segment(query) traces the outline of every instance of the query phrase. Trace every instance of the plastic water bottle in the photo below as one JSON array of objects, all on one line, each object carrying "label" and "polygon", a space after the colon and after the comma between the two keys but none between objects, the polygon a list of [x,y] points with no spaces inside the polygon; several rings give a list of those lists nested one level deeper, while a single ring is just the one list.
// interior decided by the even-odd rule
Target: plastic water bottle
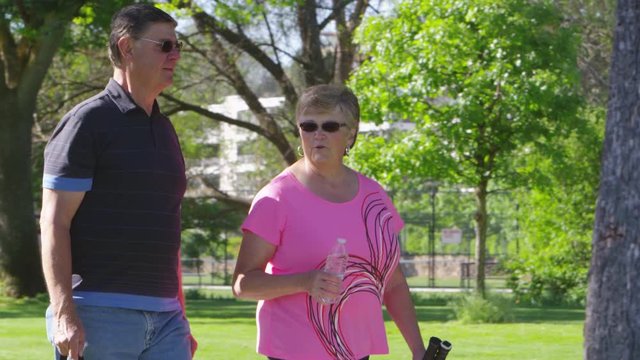
[{"label": "plastic water bottle", "polygon": [[[345,274],[348,261],[348,254],[346,250],[346,239],[342,238],[337,238],[336,244],[332,248],[326,259],[325,265],[323,269],[324,272],[337,276],[342,280]],[[322,302],[328,304],[332,304],[338,301],[338,297],[333,298],[322,298]]]}]

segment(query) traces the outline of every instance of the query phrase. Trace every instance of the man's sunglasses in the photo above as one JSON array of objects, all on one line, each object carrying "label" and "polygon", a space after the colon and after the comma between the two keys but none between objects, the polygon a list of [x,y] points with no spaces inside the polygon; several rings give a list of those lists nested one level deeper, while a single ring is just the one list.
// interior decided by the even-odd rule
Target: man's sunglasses
[{"label": "man's sunglasses", "polygon": [[[346,123],[339,123],[335,121],[327,121],[320,125],[323,131],[330,133],[336,132],[342,127],[346,126]],[[308,133],[314,132],[318,130],[319,126],[316,122],[310,121],[306,121],[299,124],[299,127],[305,132],[310,132]]]},{"label": "man's sunglasses", "polygon": [[174,42],[169,40],[158,41],[146,38],[140,38],[140,40],[144,40],[147,41],[152,42],[160,46],[162,52],[166,53],[170,53],[175,47],[179,53],[183,47],[183,43],[179,41]]}]

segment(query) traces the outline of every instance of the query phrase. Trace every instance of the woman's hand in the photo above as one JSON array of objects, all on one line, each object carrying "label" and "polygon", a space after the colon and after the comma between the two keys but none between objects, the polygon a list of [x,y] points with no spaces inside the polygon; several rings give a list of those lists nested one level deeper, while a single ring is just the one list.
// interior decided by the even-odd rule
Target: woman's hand
[{"label": "woman's hand", "polygon": [[332,303],[328,301],[336,300],[341,294],[342,286],[342,279],[338,276],[319,270],[314,270],[307,273],[306,287],[309,294],[313,299],[320,303],[325,304]]}]

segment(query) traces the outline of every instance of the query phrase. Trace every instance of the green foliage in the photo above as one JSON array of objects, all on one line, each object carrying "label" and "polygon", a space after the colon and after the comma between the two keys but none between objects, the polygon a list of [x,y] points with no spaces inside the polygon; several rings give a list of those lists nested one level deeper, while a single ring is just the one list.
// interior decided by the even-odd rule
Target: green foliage
[{"label": "green foliage", "polygon": [[[513,194],[503,199],[495,199],[499,189],[546,188],[551,194],[560,190],[548,186],[554,182],[548,174],[571,161],[571,154],[558,148],[558,139],[576,139],[577,143],[584,144],[587,124],[577,114],[582,102],[576,57],[579,41],[576,30],[562,18],[562,13],[552,1],[502,0],[405,0],[398,6],[390,17],[373,17],[361,28],[357,40],[368,57],[352,77],[351,84],[361,99],[363,118],[370,121],[411,121],[416,127],[405,136],[363,137],[354,153],[354,163],[396,192],[414,192],[428,180],[438,180],[445,188],[457,184],[490,194],[487,209],[489,221],[488,237],[483,231],[476,236],[483,250],[491,242],[496,252],[505,253],[518,234],[513,222],[516,213]],[[482,220],[486,214],[479,200],[476,210]],[[583,223],[582,211],[573,221]],[[534,232],[533,226],[522,231]]]},{"label": "green foliage", "polygon": [[[548,190],[534,190],[522,199],[521,211],[525,214],[521,220],[521,237],[522,249],[517,257],[512,257],[506,264],[506,269],[510,275],[508,286],[513,289],[518,300],[535,304],[584,304],[586,297],[587,277],[591,253],[591,238],[595,199],[595,187],[586,192],[592,196],[589,200],[578,193],[580,186],[562,188],[555,185],[556,192],[552,193]],[[582,209],[572,208],[575,204],[582,199]],[[567,193],[566,189],[576,191]]]},{"label": "green foliage", "polygon": [[[435,251],[439,254],[467,254],[473,251],[471,244],[475,237],[473,220],[474,208],[474,200],[471,194],[461,192],[455,188],[441,187],[435,197]],[[406,192],[400,191],[394,194],[393,200],[406,225],[403,235],[403,249],[405,253],[418,255],[428,253],[428,241],[431,222],[431,202],[429,193],[418,188],[413,192]],[[442,244],[441,239],[441,231],[445,228],[453,228],[458,227],[462,232],[462,240],[460,244]]]},{"label": "green foliage", "polygon": [[583,305],[586,298],[587,277],[591,254],[591,241],[599,177],[600,151],[602,144],[604,127],[605,109],[599,108],[591,109],[587,108],[581,112],[580,117],[585,124],[584,131],[565,138],[557,138],[548,145],[563,155],[551,158],[546,154],[539,152],[532,153],[520,166],[535,168],[537,176],[544,177],[544,181],[538,181],[540,185],[517,195],[520,206],[518,219],[522,246],[522,251],[508,262],[507,266],[511,279],[509,283],[520,301],[535,303],[568,304]]},{"label": "green foliage", "polygon": [[184,157],[189,160],[194,159],[202,159],[215,158],[219,156],[219,146],[206,142],[207,132],[212,132],[219,131],[220,126],[218,122],[209,121],[192,112],[182,112],[172,116],[172,122],[180,140]]},{"label": "green foliage", "polygon": [[461,293],[422,292],[411,292],[411,298],[414,306],[446,306],[451,303],[457,301],[465,295]]},{"label": "green foliage", "polygon": [[[189,258],[198,258],[212,251],[213,243],[218,239],[211,239],[209,233],[198,229],[188,229],[182,232],[181,256]],[[202,264],[200,262],[197,264],[199,268]]]},{"label": "green foliage", "polygon": [[458,320],[465,324],[490,323],[499,323],[510,322],[514,320],[513,308],[511,300],[505,297],[497,295],[492,295],[486,298],[475,295],[467,295],[453,301],[450,304]]},{"label": "green foliage", "polygon": [[235,208],[230,208],[222,203],[213,199],[201,198],[187,198],[183,199],[182,210],[182,245],[181,252],[183,256],[197,259],[204,255],[208,255],[218,259],[223,259],[231,254],[227,252],[227,233],[233,233],[239,228],[243,214]]},{"label": "green foliage", "polygon": [[185,292],[185,298],[188,300],[209,300],[227,302],[231,303],[240,302],[235,298],[234,298],[230,291],[218,290],[191,289],[190,289],[186,289]]},{"label": "green foliage", "polygon": [[[362,172],[377,179],[391,192],[394,204],[400,213],[406,225],[403,235],[403,251],[407,254],[425,254],[428,250],[427,244],[431,219],[431,208],[429,192],[425,185],[425,180],[436,176],[432,166],[422,165],[437,163],[439,159],[417,159],[396,149],[407,146],[402,133],[398,132],[385,137],[366,135],[359,137],[358,144],[351,153],[347,163]],[[477,210],[472,189],[444,183],[439,186],[435,196],[435,215],[436,219],[435,234],[436,253],[451,254],[474,254],[475,249],[472,243],[475,239],[474,215]],[[489,200],[489,223],[487,247],[491,256],[502,256],[516,251],[514,243],[518,235],[515,227],[517,212],[517,201],[513,192],[496,192]],[[460,244],[441,244],[440,237],[442,229],[456,227],[462,230],[463,238]],[[408,167],[405,173],[399,170]],[[418,150],[418,141],[416,146],[413,150]]]},{"label": "green foliage", "polygon": [[73,53],[79,49],[88,50],[104,50],[103,56],[107,60],[107,55],[106,50],[110,32],[110,24],[112,16],[120,9],[125,6],[132,4],[135,1],[129,0],[114,0],[112,1],[85,1],[78,14],[73,20],[71,31],[67,32],[63,43],[60,50],[62,54]]},{"label": "green foliage", "polygon": [[561,136],[575,125],[574,114],[580,101],[576,60],[577,39],[574,29],[564,26],[558,11],[548,2],[530,2],[522,0],[444,1],[412,0],[401,3],[391,18],[373,17],[362,27],[357,39],[368,58],[355,73],[351,84],[362,100],[364,119],[377,122],[408,119],[417,125],[401,144],[387,144],[384,150],[393,151],[394,162],[387,165],[410,178],[426,163],[441,179],[456,183],[476,184],[482,179],[500,178],[513,183],[519,178],[508,166],[510,157],[523,145],[548,136]]}]

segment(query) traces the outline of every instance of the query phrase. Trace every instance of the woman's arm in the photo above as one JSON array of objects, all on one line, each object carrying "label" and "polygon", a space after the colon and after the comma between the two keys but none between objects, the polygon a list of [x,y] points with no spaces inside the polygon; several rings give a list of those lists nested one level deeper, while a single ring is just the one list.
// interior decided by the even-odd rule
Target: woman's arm
[{"label": "woman's arm", "polygon": [[264,272],[267,264],[273,256],[277,247],[253,233],[245,231],[238,257],[233,277],[233,292],[236,297],[257,300],[266,300],[301,292],[306,292],[312,295],[316,299],[323,296],[336,296],[340,291],[341,280],[338,278],[318,270],[288,275],[272,275]]},{"label": "woman's arm", "polygon": [[411,299],[408,284],[398,264],[387,286],[384,296],[384,303],[393,320],[402,334],[410,349],[413,355],[413,360],[421,360],[425,352],[425,348],[418,324],[415,309]]}]

